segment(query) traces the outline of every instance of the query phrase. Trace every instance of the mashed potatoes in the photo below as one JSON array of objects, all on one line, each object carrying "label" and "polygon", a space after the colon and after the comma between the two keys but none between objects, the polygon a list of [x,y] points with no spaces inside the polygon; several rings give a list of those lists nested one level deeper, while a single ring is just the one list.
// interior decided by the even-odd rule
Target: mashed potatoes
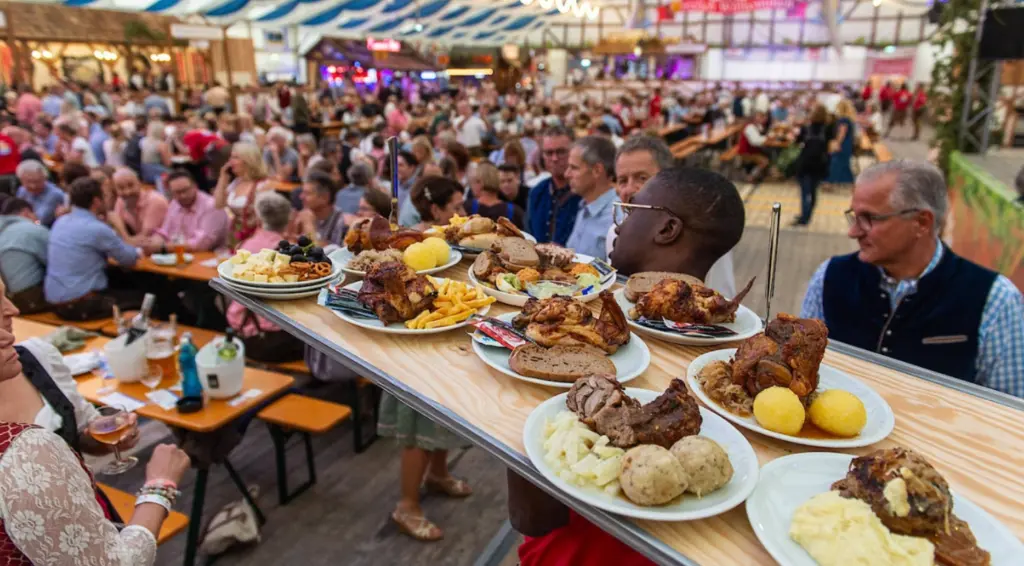
[{"label": "mashed potatoes", "polygon": [[790,527],[790,537],[799,544],[822,566],[931,566],[934,562],[934,546],[927,539],[891,534],[867,504],[860,500],[843,498],[836,492],[830,491],[815,496],[796,509]]}]

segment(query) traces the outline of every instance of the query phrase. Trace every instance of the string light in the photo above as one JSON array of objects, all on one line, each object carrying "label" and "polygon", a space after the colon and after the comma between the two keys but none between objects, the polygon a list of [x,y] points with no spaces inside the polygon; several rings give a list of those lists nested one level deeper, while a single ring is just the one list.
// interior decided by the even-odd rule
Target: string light
[{"label": "string light", "polygon": [[168,62],[171,60],[171,56],[167,53],[156,53],[150,55],[150,59],[155,62]]},{"label": "string light", "polygon": [[117,53],[111,51],[103,50],[95,50],[93,54],[95,58],[104,61],[117,61],[118,57]]}]

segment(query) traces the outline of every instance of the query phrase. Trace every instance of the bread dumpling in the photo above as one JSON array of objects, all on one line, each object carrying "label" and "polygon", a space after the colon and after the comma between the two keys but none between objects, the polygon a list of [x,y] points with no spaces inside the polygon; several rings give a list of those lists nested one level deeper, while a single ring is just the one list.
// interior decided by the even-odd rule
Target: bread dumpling
[{"label": "bread dumpling", "polygon": [[729,482],[733,475],[734,471],[726,452],[718,443],[709,438],[701,436],[687,436],[674,443],[670,450],[681,465],[689,480],[686,490],[700,497],[717,490]]},{"label": "bread dumpling", "polygon": [[627,451],[623,457],[620,481],[623,492],[630,500],[639,505],[654,506],[666,504],[682,494],[687,488],[689,481],[682,466],[669,450],[657,445],[639,445]]}]

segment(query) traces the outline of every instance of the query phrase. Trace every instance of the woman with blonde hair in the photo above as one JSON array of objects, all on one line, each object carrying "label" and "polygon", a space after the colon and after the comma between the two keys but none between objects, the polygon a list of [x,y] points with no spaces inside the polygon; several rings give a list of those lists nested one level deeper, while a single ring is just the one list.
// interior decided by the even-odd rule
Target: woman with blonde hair
[{"label": "woman with blonde hair", "polygon": [[505,201],[501,198],[499,169],[489,161],[484,161],[476,164],[469,176],[472,201],[466,204],[467,214],[477,214],[495,220],[503,217],[512,221],[516,226],[523,227],[524,221],[524,212],[522,208],[514,203]]},{"label": "woman with blonde hair", "polygon": [[254,211],[254,204],[257,193],[272,189],[272,185],[267,180],[267,170],[259,150],[254,144],[238,142],[232,146],[230,158],[221,170],[213,195],[217,208],[228,209],[232,212],[232,229],[228,244],[233,245],[246,240],[258,229],[259,222]]},{"label": "woman with blonde hair", "polygon": [[836,119],[834,125],[834,137],[830,143],[829,151],[831,155],[829,174],[825,182],[832,184],[852,184],[854,180],[851,164],[854,152],[854,142],[856,138],[855,119],[856,113],[852,103],[846,99],[842,99],[836,107]]},{"label": "woman with blonde hair", "polygon": [[166,140],[166,125],[161,121],[153,121],[148,124],[145,137],[140,141],[141,159],[141,178],[144,183],[151,184],[156,184],[161,175],[167,172],[170,167],[172,154],[170,146]]},{"label": "woman with blonde hair", "polygon": [[426,136],[418,136],[413,140],[410,151],[416,158],[420,167],[434,162],[434,155],[432,146],[429,140]]},{"label": "woman with blonde hair", "polygon": [[125,166],[124,151],[127,144],[127,137],[119,124],[115,123],[109,128],[109,138],[103,142],[103,150],[106,160],[106,164],[115,167]]}]

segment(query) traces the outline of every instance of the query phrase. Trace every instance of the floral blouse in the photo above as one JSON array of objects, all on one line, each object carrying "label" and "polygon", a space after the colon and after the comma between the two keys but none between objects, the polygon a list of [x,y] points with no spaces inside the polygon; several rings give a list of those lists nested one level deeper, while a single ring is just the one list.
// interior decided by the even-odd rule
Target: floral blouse
[{"label": "floral blouse", "polygon": [[154,564],[157,544],[154,535],[145,527],[130,525],[119,532],[112,522],[106,519],[95,497],[91,478],[75,454],[59,436],[43,429],[31,428],[20,433],[0,457],[0,520],[7,535],[27,558],[36,565],[117,566],[145,566]]}]

